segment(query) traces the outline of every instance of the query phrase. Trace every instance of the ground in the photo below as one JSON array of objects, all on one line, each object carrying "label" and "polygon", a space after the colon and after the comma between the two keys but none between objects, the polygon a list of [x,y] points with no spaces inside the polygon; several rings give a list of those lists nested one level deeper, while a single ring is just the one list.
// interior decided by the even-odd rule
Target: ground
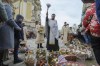
[{"label": "ground", "polygon": [[[37,46],[37,44],[35,44],[35,40],[33,39],[31,39],[27,41],[27,45],[28,45],[30,49],[34,50],[35,53]],[[10,55],[10,60],[9,60],[3,63],[6,63],[4,64],[10,63],[9,66],[26,66],[24,63],[24,62],[17,64],[13,64],[13,57],[14,56]],[[95,65],[96,66],[96,63],[95,58],[94,60],[90,61],[92,60],[88,61],[87,61],[83,64],[86,64],[86,66],[90,66]],[[19,54],[19,58],[20,56],[23,60],[25,58],[25,54]],[[61,47],[65,44],[62,44],[61,40],[59,43],[60,47]],[[46,44],[44,42],[43,46],[46,47]]]}]

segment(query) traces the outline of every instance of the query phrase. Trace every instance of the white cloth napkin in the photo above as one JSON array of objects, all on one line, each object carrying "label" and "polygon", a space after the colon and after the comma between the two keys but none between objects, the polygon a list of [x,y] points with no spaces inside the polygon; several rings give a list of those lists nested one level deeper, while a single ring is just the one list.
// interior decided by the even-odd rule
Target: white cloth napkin
[{"label": "white cloth napkin", "polygon": [[58,63],[66,63],[67,61],[63,55],[60,55],[58,58]]}]

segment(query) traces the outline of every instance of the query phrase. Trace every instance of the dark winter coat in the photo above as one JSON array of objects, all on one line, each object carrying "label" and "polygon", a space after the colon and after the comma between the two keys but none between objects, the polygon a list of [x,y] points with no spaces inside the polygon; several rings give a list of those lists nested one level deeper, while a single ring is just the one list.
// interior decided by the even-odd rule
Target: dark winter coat
[{"label": "dark winter coat", "polygon": [[5,49],[9,49],[14,48],[14,28],[20,29],[20,27],[14,22],[12,12],[12,7],[7,3],[4,4],[5,8],[7,14],[8,20],[1,25],[0,28],[0,49],[4,50]]},{"label": "dark winter coat", "polygon": [[15,22],[16,22],[18,26],[22,29],[21,31],[19,31],[15,29],[14,30],[14,36],[16,40],[22,39],[23,41],[24,39],[23,34],[23,27],[22,22],[19,21],[19,19],[24,19],[22,15],[17,15]]},{"label": "dark winter coat", "polygon": [[96,11],[99,22],[100,25],[100,0],[96,0]]}]

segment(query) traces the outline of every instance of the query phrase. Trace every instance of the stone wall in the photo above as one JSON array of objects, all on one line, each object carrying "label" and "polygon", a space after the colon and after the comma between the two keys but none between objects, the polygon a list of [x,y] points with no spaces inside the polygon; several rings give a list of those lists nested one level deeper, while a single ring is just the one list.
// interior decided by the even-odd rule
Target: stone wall
[{"label": "stone wall", "polygon": [[[20,10],[22,15],[25,17],[25,22],[29,22],[29,23],[25,23],[29,25],[29,23],[30,23],[30,24],[32,27],[35,27],[34,25],[32,26],[30,22],[32,22],[35,23],[37,21],[41,22],[41,10],[43,9],[41,8],[41,3],[40,0],[16,0],[12,2],[15,3],[18,2],[17,4],[17,7],[18,7],[19,3],[18,1],[20,1],[23,2],[23,3],[21,3],[21,7],[20,7],[21,8]],[[18,10],[14,10],[17,11],[17,14],[19,13],[19,7]],[[31,3],[33,5],[29,6],[30,5],[29,3]],[[26,2],[24,3],[24,1]],[[32,10],[31,12],[30,10]],[[31,13],[31,15],[29,15]],[[27,18],[29,18],[28,20]],[[28,14],[28,13],[30,13]],[[29,17],[29,16],[31,16]],[[25,6],[26,5],[26,6]],[[22,7],[23,7],[23,8]],[[16,15],[15,15],[16,16]]]}]

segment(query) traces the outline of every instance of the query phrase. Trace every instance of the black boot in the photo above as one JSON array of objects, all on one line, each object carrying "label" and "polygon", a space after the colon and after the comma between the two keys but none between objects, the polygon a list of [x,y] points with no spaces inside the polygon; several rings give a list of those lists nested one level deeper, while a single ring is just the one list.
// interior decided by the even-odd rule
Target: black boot
[{"label": "black boot", "polygon": [[18,59],[14,59],[14,64],[20,63],[24,61],[23,60],[19,58]]},{"label": "black boot", "polygon": [[3,66],[7,66],[9,65],[4,65],[3,63]]},{"label": "black boot", "polygon": [[40,45],[39,43],[37,46],[37,48],[40,48],[39,44]]},{"label": "black boot", "polygon": [[3,65],[3,60],[0,60],[0,66],[9,66],[4,64]]},{"label": "black boot", "polygon": [[18,53],[14,53],[14,64],[20,63],[24,61],[18,57]]},{"label": "black boot", "polygon": [[40,43],[40,48],[43,48],[42,43]]},{"label": "black boot", "polygon": [[0,59],[0,66],[3,66],[3,63]]}]

